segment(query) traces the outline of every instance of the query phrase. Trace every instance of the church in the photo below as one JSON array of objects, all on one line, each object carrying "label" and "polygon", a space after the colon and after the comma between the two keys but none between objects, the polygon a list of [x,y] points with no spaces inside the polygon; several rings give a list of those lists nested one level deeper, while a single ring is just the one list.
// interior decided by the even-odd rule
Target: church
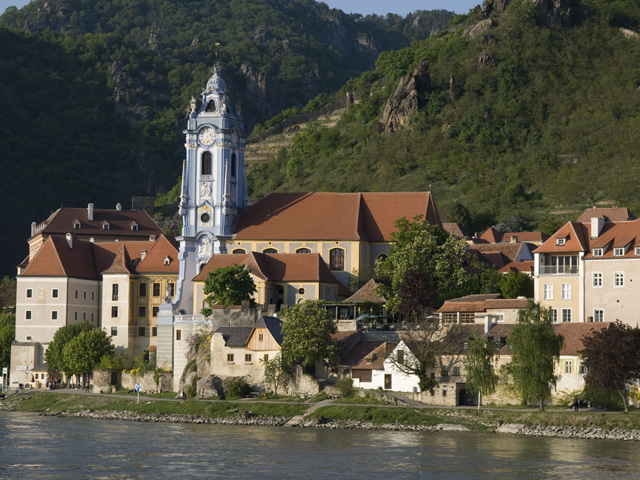
[{"label": "church", "polygon": [[57,328],[86,320],[110,333],[115,346],[132,358],[140,351],[156,352],[157,365],[172,369],[176,383],[186,363],[186,339],[201,327],[211,326],[211,320],[200,315],[204,300],[203,287],[207,273],[219,267],[238,263],[247,266],[257,286],[256,302],[271,312],[308,300],[341,301],[352,294],[351,288],[359,272],[372,271],[376,260],[384,257],[390,248],[395,219],[420,215],[433,224],[442,226],[432,195],[428,192],[342,193],[273,193],[249,208],[246,170],[244,161],[245,139],[242,119],[228,94],[226,84],[216,65],[198,102],[192,97],[187,123],[179,211],[182,221],[181,235],[175,238],[165,235],[145,211],[115,209],[61,208],[43,222],[32,225],[28,256],[17,269],[16,336],[12,346],[11,379],[22,383],[46,378],[47,370],[43,355]]}]

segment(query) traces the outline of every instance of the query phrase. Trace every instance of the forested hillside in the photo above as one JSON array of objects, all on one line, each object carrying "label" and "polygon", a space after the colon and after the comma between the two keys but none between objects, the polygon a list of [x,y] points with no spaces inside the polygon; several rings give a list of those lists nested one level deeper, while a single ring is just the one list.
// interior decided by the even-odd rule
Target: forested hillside
[{"label": "forested hillside", "polygon": [[468,234],[512,217],[522,217],[531,226],[551,232],[563,221],[575,219],[579,210],[600,202],[628,206],[638,215],[640,208],[637,183],[640,173],[640,7],[637,1],[503,1],[495,0],[475,10],[445,32],[401,50],[380,54],[375,69],[347,83],[342,92],[360,92],[360,103],[349,108],[334,129],[311,124],[293,138],[292,143],[252,169],[252,192],[259,197],[273,191],[334,191],[431,190],[444,217],[464,223]]},{"label": "forested hillside", "polygon": [[190,97],[199,95],[217,59],[221,62],[225,76],[249,129],[292,106],[301,108],[320,93],[332,93],[350,79],[373,67],[380,51],[401,48],[444,27],[453,16],[449,11],[421,12],[405,17],[351,16],[310,0],[70,0],[52,1],[36,0],[19,10],[11,6],[0,18],[0,156],[5,173],[0,192],[0,212],[4,226],[0,231],[3,254],[0,258],[0,274],[15,274],[14,267],[26,256],[30,222],[43,220],[61,205],[78,207],[93,201],[97,208],[113,208],[118,200],[127,208],[133,195],[154,195],[172,188],[180,172],[184,141],[181,134]]}]

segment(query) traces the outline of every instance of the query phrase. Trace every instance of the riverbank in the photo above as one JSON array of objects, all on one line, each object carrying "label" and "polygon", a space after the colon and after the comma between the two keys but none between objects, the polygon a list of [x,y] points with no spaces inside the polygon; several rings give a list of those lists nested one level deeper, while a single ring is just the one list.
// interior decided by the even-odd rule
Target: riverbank
[{"label": "riverbank", "polygon": [[436,408],[374,404],[339,404],[340,400],[313,400],[307,403],[280,401],[220,401],[190,400],[183,402],[141,396],[139,405],[136,397],[101,395],[85,395],[43,392],[29,392],[9,396],[0,403],[0,410],[30,412],[48,416],[68,417],[160,423],[179,423],[293,427],[300,428],[347,429],[404,431],[476,431],[527,436],[614,440],[619,441],[640,441],[640,413],[632,413],[587,411],[577,413],[564,410],[530,411],[515,409],[486,409],[479,411],[470,409]]}]

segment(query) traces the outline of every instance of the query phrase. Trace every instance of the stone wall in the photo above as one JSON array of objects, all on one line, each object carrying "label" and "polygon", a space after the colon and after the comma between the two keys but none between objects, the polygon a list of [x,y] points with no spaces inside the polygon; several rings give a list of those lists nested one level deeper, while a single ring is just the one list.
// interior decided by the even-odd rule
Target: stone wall
[{"label": "stone wall", "polygon": [[141,391],[148,393],[157,393],[161,391],[159,389],[171,391],[173,384],[173,373],[161,373],[159,377],[159,381],[157,385],[154,379],[154,372],[147,372],[143,375],[137,374],[132,374],[129,372],[122,372],[121,387],[127,390],[133,390],[136,383],[141,383]]}]

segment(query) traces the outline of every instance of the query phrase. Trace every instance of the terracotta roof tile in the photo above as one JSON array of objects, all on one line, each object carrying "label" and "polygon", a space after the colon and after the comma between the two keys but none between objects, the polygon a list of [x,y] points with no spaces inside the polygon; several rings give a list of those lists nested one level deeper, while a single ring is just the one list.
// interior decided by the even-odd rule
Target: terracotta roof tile
[{"label": "terracotta roof tile", "polygon": [[405,217],[410,219],[417,215],[424,215],[431,223],[442,225],[430,192],[347,193],[335,193],[317,192],[315,193],[277,193],[271,194],[244,212],[240,217],[236,226],[235,240],[366,240],[374,242],[391,241],[390,235],[395,229],[394,223],[398,218]]},{"label": "terracotta roof tile", "polygon": [[457,223],[443,222],[441,227],[451,235],[460,238],[466,238],[466,237],[462,231]]},{"label": "terracotta roof tile", "polygon": [[239,264],[245,265],[255,275],[264,280],[290,282],[318,282],[339,284],[320,255],[315,253],[303,254],[267,254],[255,252],[247,254],[232,254],[214,255],[196,277],[192,281],[205,281],[208,273],[218,268]]},{"label": "terracotta roof tile", "polygon": [[386,299],[375,291],[377,284],[374,279],[371,279],[362,287],[354,294],[348,298],[344,300],[345,302],[356,303],[368,302],[381,303],[386,303]]},{"label": "terracotta roof tile", "polygon": [[[163,233],[161,229],[144,210],[124,210],[120,211],[109,209],[94,209],[93,221],[88,220],[88,208],[60,208],[50,216],[47,220],[36,226],[36,234],[51,235],[63,235],[72,231],[76,236],[84,238],[107,239],[117,238],[124,239],[138,239],[147,238],[151,235],[159,235]],[[105,230],[103,226],[105,221],[109,223],[109,230]],[[74,224],[77,219],[80,223],[80,228],[75,228]],[[138,230],[132,230],[132,225],[135,221]]]},{"label": "terracotta roof tile", "polygon": [[635,216],[625,207],[618,207],[602,208],[594,206],[587,209],[577,218],[577,222],[585,223],[590,222],[591,218],[602,218],[608,221],[616,222],[617,221],[624,221],[635,220]]},{"label": "terracotta roof tile", "polygon": [[[588,226],[584,224],[575,222],[568,222],[555,233],[542,245],[535,250],[534,253],[556,253],[583,252],[588,250],[589,240]],[[564,245],[558,245],[556,240],[562,238],[566,239]]]},{"label": "terracotta roof tile", "polygon": [[533,275],[534,269],[534,261],[524,261],[520,262],[511,262],[506,265],[498,270],[499,273],[507,273],[512,271],[518,273],[527,273]]},{"label": "terracotta roof tile", "polygon": [[583,347],[583,338],[593,330],[598,331],[608,328],[610,323],[606,322],[601,323],[563,323],[554,325],[554,329],[557,335],[562,335],[564,339],[564,343],[560,353],[562,355],[569,355],[576,356]]}]

